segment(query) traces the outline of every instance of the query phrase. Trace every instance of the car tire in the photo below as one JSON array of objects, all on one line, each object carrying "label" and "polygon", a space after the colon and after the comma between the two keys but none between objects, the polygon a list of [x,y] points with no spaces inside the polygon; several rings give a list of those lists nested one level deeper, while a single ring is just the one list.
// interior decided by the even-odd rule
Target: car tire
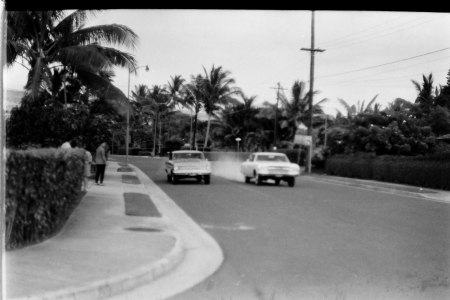
[{"label": "car tire", "polygon": [[262,185],[262,179],[259,174],[255,173],[255,184],[259,186]]},{"label": "car tire", "polygon": [[171,178],[172,184],[176,184],[178,182],[178,178],[174,173],[173,175],[173,171],[171,174]]},{"label": "car tire", "polygon": [[202,176],[197,176],[196,179],[199,184],[202,180]]},{"label": "car tire", "polygon": [[275,179],[275,185],[279,185],[281,180],[282,179]]},{"label": "car tire", "polygon": [[289,187],[294,187],[295,185],[295,177],[293,177],[289,179],[288,183]]},{"label": "car tire", "polygon": [[205,174],[204,179],[205,184],[210,184],[210,175],[206,175]]},{"label": "car tire", "polygon": [[246,176],[245,177],[245,183],[250,183],[250,177]]},{"label": "car tire", "polygon": [[167,180],[170,184],[172,181],[172,176],[169,174],[167,174]]}]

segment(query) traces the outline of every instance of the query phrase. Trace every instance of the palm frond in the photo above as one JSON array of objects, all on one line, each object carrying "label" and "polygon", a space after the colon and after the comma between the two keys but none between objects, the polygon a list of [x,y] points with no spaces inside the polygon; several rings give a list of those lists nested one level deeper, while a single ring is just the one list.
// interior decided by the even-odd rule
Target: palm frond
[{"label": "palm frond", "polygon": [[370,111],[371,109],[371,107],[377,98],[379,94],[377,94],[368,104],[366,108],[365,107],[364,111]]},{"label": "palm frond", "polygon": [[136,49],[139,39],[135,32],[126,26],[118,24],[110,24],[108,25],[101,25],[83,28],[71,33],[65,40],[65,42],[84,45],[94,43],[102,43],[112,45],[120,46],[124,46],[132,50]]}]

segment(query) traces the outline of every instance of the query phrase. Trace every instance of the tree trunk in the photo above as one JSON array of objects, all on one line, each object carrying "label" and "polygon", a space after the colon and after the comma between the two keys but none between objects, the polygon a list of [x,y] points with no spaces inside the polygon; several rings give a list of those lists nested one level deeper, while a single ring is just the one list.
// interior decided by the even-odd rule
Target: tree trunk
[{"label": "tree trunk", "polygon": [[207,146],[209,135],[210,125],[211,115],[208,115],[207,132],[206,130],[205,144],[204,142],[203,152],[204,150]]},{"label": "tree trunk", "polygon": [[193,140],[193,145],[192,145],[197,151],[196,144],[196,140],[197,124],[197,116],[198,112],[197,109],[195,115],[194,119],[194,123]]},{"label": "tree trunk", "polygon": [[153,156],[156,156],[156,141],[157,125],[158,117],[158,113],[157,113],[154,123],[154,134],[153,151]]}]

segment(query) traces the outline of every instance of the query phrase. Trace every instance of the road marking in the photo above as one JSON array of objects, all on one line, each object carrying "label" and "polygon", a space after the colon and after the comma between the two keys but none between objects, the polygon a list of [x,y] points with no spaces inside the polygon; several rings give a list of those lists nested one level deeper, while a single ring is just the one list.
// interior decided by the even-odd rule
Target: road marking
[{"label": "road marking", "polygon": [[209,224],[200,224],[200,226],[206,229],[216,229],[233,231],[242,230],[240,231],[249,230],[255,230],[256,228],[252,226],[245,225],[244,223],[236,223],[230,226],[224,226]]}]

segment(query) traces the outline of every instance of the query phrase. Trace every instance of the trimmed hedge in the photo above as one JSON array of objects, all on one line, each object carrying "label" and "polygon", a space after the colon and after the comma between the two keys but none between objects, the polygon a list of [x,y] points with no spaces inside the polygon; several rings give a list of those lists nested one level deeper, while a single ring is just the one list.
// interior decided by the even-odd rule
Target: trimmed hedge
[{"label": "trimmed hedge", "polygon": [[446,190],[450,190],[450,153],[445,154],[411,157],[413,156],[387,156],[363,155],[338,155],[329,157],[326,162],[325,170],[327,174],[332,175],[357,178],[378,180],[387,182],[407,184],[417,186]]},{"label": "trimmed hedge", "polygon": [[60,149],[48,148],[46,149],[38,149],[8,152],[6,162],[6,191],[5,195],[6,217],[6,249],[10,250],[24,246],[28,244],[40,241],[50,236],[66,210],[78,198],[84,174],[84,151],[80,149]]}]

